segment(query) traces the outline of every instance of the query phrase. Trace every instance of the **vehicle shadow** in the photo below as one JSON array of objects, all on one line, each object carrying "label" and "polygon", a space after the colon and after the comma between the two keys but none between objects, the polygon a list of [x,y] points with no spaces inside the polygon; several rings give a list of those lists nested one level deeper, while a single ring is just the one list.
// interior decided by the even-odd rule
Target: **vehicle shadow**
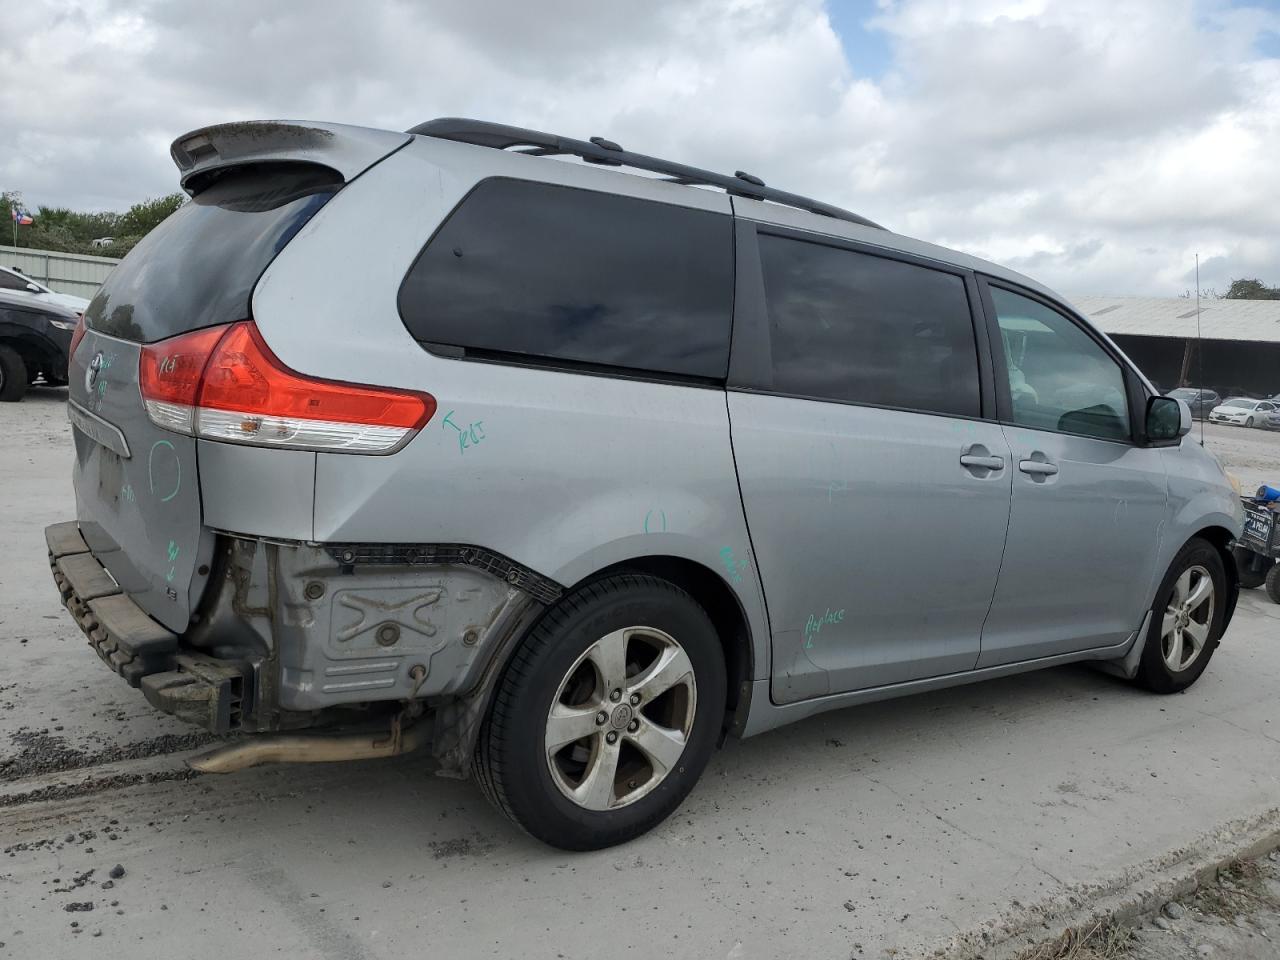
[{"label": "vehicle shadow", "polygon": [[[1016,734],[1052,740],[1062,727],[1102,706],[1124,710],[1154,704],[1155,697],[1114,678],[1078,664],[831,712],[741,742],[731,737],[713,757],[700,783],[677,813],[652,833],[629,844],[627,850],[666,843],[691,832],[704,839],[726,833],[725,810],[739,830],[763,830],[804,791],[837,791],[829,802],[853,806],[866,804],[865,788],[884,770],[955,771],[958,757],[972,755],[977,745],[1006,742]],[[438,859],[453,850],[491,857],[502,851],[521,860],[564,857],[526,836],[485,801],[475,784],[435,776],[432,759],[422,754],[380,761],[257,768],[225,776],[207,775],[188,781],[187,788],[209,796],[220,809],[234,808],[240,825],[260,818],[303,817],[322,796],[324,807],[358,809],[359,817],[342,825],[355,844],[380,847],[379,838],[394,824],[401,842],[420,849],[424,843]],[[309,843],[310,828],[293,836],[297,844]],[[275,835],[275,843],[288,844],[290,833]],[[265,796],[274,798],[269,808],[253,801]]]},{"label": "vehicle shadow", "polygon": [[69,392],[67,386],[56,386],[45,384],[42,380],[30,385],[21,402],[38,404],[67,403]]}]

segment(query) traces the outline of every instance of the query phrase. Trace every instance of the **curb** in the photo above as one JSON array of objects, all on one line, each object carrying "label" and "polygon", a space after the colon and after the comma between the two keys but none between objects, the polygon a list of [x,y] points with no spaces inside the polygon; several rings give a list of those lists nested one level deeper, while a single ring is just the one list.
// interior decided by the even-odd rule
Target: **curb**
[{"label": "curb", "polygon": [[1159,910],[1166,902],[1186,895],[1215,880],[1219,871],[1237,860],[1259,858],[1280,847],[1280,806],[1252,816],[1232,821],[1182,847],[1145,861],[1121,874],[1095,882],[1073,884],[1064,891],[1045,900],[992,919],[980,926],[949,939],[928,955],[939,960],[1014,960],[1025,951],[1056,940],[1069,931],[1084,933],[1104,921],[1126,923]]}]

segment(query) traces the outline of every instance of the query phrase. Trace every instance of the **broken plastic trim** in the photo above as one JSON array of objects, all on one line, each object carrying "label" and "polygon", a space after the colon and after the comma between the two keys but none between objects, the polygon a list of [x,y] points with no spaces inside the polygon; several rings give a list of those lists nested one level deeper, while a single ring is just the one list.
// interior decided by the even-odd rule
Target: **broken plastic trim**
[{"label": "broken plastic trim", "polygon": [[327,543],[323,547],[333,559],[344,567],[360,565],[400,566],[427,565],[465,565],[477,567],[522,590],[540,602],[549,605],[557,601],[564,592],[564,586],[500,554],[482,547],[463,544],[393,544],[371,543]]}]

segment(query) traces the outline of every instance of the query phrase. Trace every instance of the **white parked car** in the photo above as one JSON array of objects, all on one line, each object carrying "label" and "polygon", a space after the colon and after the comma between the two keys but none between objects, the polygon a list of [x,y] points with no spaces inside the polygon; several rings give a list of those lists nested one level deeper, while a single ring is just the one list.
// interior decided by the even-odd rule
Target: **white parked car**
[{"label": "white parked car", "polygon": [[44,303],[54,303],[71,309],[79,313],[83,313],[90,301],[73,295],[58,293],[25,275],[16,269],[0,266],[0,289],[10,293],[25,295]]},{"label": "white parked car", "polygon": [[1248,398],[1230,398],[1211,410],[1209,418],[1212,422],[1227,423],[1249,427],[1262,426],[1269,415],[1278,409],[1277,403],[1271,400],[1260,400]]}]

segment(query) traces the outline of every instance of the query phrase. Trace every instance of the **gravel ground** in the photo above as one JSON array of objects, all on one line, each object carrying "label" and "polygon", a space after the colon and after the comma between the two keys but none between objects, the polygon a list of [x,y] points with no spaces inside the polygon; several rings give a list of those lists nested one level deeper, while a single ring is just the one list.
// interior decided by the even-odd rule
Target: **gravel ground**
[{"label": "gravel ground", "polygon": [[[1215,424],[1204,424],[1205,446],[1214,453],[1225,466],[1240,479],[1243,493],[1251,494],[1263,483],[1280,487],[1280,431],[1273,431]],[[1193,427],[1192,438],[1199,439],[1201,426],[1198,421]]]},{"label": "gravel ground", "polygon": [[1187,900],[1166,905],[1158,918],[1153,918],[1136,932],[1131,952],[1132,960],[1267,960],[1280,957],[1280,857],[1274,850],[1268,858],[1239,865],[1221,874],[1216,882],[1208,884]]},{"label": "gravel ground", "polygon": [[[473,785],[434,778],[424,758],[249,770],[229,777],[191,776],[182,762],[202,737],[154,710],[97,660],[60,606],[45,563],[42,527],[74,514],[64,391],[37,389],[21,404],[0,404],[0,655],[0,959],[117,955],[222,959],[238,955],[374,960],[424,952],[450,957],[586,958],[590,957],[869,958],[977,955],[983,944],[1050,932],[1083,905],[1159,883],[1172,872],[1280,829],[1279,608],[1251,590],[1206,675],[1185,695],[1157,698],[1083,667],[1063,668],[824,715],[745,742],[729,741],[679,814],[648,835],[619,849],[577,856],[551,850],[527,839],[486,805]],[[1280,437],[1210,427],[1205,436],[1244,463]],[[1186,921],[1152,942],[1171,951],[1184,930],[1195,948],[1218,934],[1212,924]]]}]

